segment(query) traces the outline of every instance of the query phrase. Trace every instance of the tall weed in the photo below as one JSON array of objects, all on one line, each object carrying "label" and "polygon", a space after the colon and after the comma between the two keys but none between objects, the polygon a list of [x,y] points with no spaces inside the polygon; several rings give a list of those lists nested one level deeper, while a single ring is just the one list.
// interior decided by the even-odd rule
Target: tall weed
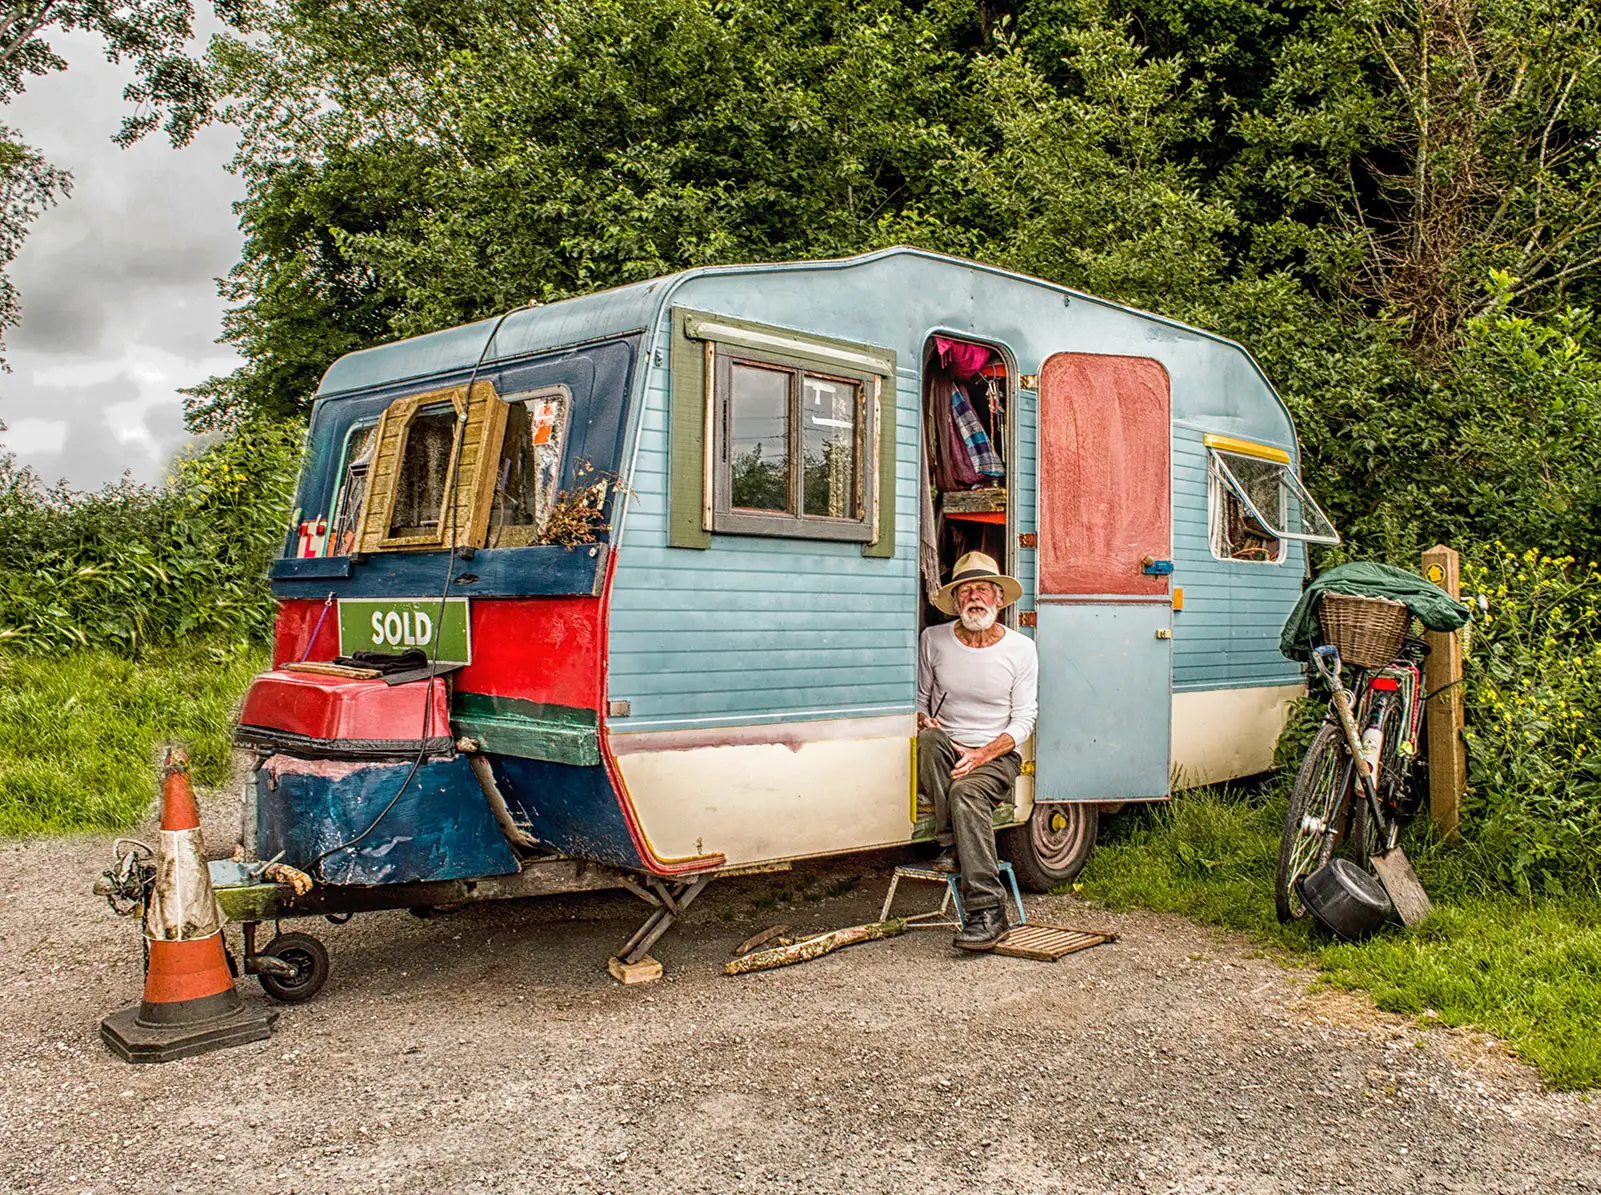
[{"label": "tall weed", "polygon": [[179,642],[196,635],[258,641],[269,635],[273,609],[265,578],[267,564],[281,540],[298,467],[303,430],[298,421],[259,421],[241,426],[223,440],[175,463],[169,483],[160,489],[123,482],[90,494],[43,486],[29,473],[0,456],[0,649],[31,655],[86,647],[135,654],[151,646]]}]

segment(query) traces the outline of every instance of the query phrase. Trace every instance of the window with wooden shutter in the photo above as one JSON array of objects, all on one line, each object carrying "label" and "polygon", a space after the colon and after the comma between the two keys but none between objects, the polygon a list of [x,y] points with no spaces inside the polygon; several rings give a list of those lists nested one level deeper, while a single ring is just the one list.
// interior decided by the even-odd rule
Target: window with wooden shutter
[{"label": "window with wooden shutter", "polygon": [[484,542],[494,490],[496,468],[507,419],[507,406],[489,381],[475,382],[470,398],[464,385],[398,398],[382,415],[374,432],[375,443],[367,486],[367,499],[356,538],[359,552],[377,552],[479,546]]}]

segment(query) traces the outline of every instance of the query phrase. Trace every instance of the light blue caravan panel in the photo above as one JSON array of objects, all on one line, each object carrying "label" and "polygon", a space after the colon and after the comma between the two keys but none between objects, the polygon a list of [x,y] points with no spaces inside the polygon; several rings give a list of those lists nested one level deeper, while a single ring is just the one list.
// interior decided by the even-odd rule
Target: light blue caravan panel
[{"label": "light blue caravan panel", "polygon": [[[921,358],[928,337],[939,332],[997,345],[1026,379],[1056,352],[1116,353],[1154,358],[1166,369],[1172,383],[1174,585],[1185,588],[1185,610],[1174,618],[1174,687],[1182,691],[1297,684],[1301,672],[1275,652],[1278,625],[1300,591],[1305,550],[1292,542],[1276,565],[1214,559],[1209,544],[1206,434],[1233,435],[1297,454],[1289,416],[1253,361],[1237,345],[1165,320],[999,270],[913,250],[897,249],[839,261],[706,269],[661,280],[633,439],[633,473],[610,609],[610,695],[630,702],[630,720],[615,727],[632,733],[870,717],[911,711],[915,693]],[[859,544],[714,535],[707,550],[670,547],[668,431],[672,397],[671,312],[686,308],[893,350],[899,363],[893,420],[896,437],[896,553],[889,560],[863,557]],[[1025,387],[1016,396],[1013,413],[1014,533],[1029,536],[1035,529],[1036,395]],[[1025,588],[1020,614],[1035,613],[1034,553],[1013,543],[1011,566]]]}]

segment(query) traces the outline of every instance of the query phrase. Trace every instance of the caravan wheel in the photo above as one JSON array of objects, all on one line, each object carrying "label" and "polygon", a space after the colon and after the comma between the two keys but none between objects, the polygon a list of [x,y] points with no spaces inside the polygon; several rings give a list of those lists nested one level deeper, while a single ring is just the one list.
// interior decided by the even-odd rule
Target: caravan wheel
[{"label": "caravan wheel", "polygon": [[1021,886],[1035,892],[1046,892],[1073,879],[1084,867],[1093,851],[1098,829],[1098,807],[1088,803],[1035,804],[1029,822],[998,834],[998,845],[1004,858],[1011,863]]}]

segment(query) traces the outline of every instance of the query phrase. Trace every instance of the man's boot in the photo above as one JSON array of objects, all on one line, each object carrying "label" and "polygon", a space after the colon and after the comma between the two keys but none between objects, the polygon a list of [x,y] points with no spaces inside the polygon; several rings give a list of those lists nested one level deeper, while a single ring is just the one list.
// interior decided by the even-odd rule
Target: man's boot
[{"label": "man's boot", "polygon": [[976,951],[991,951],[1010,928],[1004,908],[999,905],[972,911],[968,914],[963,927],[953,938],[953,947]]}]

